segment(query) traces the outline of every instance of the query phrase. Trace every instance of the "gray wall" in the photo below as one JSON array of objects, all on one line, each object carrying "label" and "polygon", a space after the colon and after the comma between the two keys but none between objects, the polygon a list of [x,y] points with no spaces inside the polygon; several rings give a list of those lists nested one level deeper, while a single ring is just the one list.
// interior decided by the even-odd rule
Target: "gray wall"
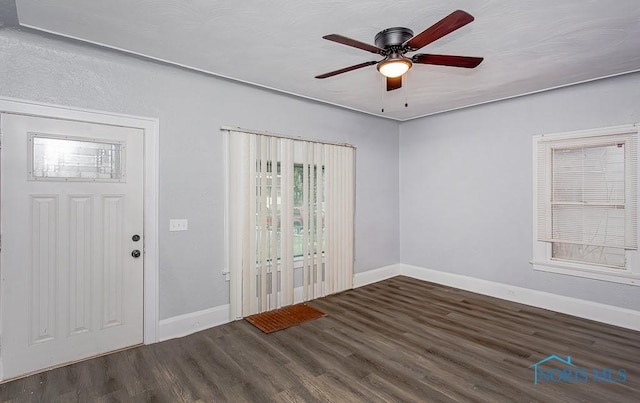
[{"label": "gray wall", "polygon": [[[400,124],[400,140],[398,145],[398,123],[311,102],[97,48],[36,34],[0,29],[0,96],[160,118],[160,318],[166,318],[228,303],[228,283],[223,280],[223,183],[220,126],[227,125],[350,143],[357,145],[356,273],[400,262],[640,310],[640,288],[533,271],[530,264],[532,241],[532,200],[531,135],[640,122],[640,73],[442,114]],[[168,232],[169,218],[189,218],[188,232]]]},{"label": "gray wall", "polygon": [[[160,319],[229,303],[228,285],[221,274],[223,267],[223,208],[222,137],[218,128],[224,125],[351,143],[357,146],[356,264],[355,271],[361,272],[399,262],[398,191],[398,125],[394,122],[291,97],[114,52],[36,34],[0,29],[0,96],[106,111],[160,118],[160,136],[159,246],[160,252]],[[168,232],[169,218],[189,218],[189,230],[185,232]]]},{"label": "gray wall", "polygon": [[528,262],[532,256],[533,229],[532,170],[532,135],[634,123],[640,121],[640,73],[627,75],[437,115],[403,123],[400,127],[400,246],[402,263],[628,308],[640,310],[640,287],[534,271]]}]

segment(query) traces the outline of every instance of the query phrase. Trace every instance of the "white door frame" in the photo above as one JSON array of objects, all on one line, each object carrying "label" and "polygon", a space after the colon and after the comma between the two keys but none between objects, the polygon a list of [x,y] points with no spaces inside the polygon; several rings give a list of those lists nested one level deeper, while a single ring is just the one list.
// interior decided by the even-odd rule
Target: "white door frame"
[{"label": "white door frame", "polygon": [[[4,97],[0,96],[0,113],[10,113],[67,120],[127,127],[142,129],[144,133],[144,268],[144,344],[150,344],[158,341],[158,320],[159,316],[158,281],[158,181],[159,159],[159,120],[155,118],[150,118],[55,105]],[[0,371],[0,380],[3,375]]]}]

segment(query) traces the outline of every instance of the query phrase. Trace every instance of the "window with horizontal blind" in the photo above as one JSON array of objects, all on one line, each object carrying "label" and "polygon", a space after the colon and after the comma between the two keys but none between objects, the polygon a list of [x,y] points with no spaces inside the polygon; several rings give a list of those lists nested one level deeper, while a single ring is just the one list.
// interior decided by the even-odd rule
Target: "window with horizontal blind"
[{"label": "window with horizontal blind", "polygon": [[638,255],[638,133],[636,124],[588,131],[536,136],[534,140],[534,160],[535,226],[533,264],[535,269],[639,285],[640,273]]}]

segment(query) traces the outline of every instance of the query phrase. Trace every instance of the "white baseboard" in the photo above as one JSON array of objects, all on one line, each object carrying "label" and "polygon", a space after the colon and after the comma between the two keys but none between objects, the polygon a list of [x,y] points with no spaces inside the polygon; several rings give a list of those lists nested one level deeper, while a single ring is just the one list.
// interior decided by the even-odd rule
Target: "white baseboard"
[{"label": "white baseboard", "polygon": [[[163,341],[184,336],[213,327],[228,323],[230,315],[229,310],[229,304],[220,306],[165,319],[159,322],[159,341]],[[384,280],[400,274],[400,265],[397,264],[354,274],[354,288]],[[298,303],[303,301],[303,287],[298,287],[294,289],[294,303]]]},{"label": "white baseboard", "polygon": [[[391,278],[400,274],[401,264],[395,264],[354,274],[353,284],[353,288],[356,288]],[[303,287],[302,286],[294,288],[294,303],[300,303],[304,301],[304,294]]]},{"label": "white baseboard", "polygon": [[480,279],[428,269],[411,265],[401,264],[401,274],[406,276],[473,292],[493,297],[566,314],[630,329],[640,331],[640,311],[633,310],[555,294]]},{"label": "white baseboard", "polygon": [[[360,287],[400,275],[444,285],[485,295],[601,322],[634,330],[640,331],[640,312],[632,310],[575,298],[568,297],[490,281],[404,264],[396,264],[354,274],[354,288]],[[229,322],[229,305],[220,306],[161,320],[159,324],[159,341],[163,341],[184,336]],[[294,291],[294,302],[302,302],[302,287],[297,287]]]},{"label": "white baseboard", "polygon": [[159,341],[163,341],[184,336],[213,327],[221,325],[229,322],[229,304],[198,311],[165,319],[159,321]]},{"label": "white baseboard", "polygon": [[391,265],[354,274],[354,279],[353,284],[354,288],[356,288],[384,280],[401,274],[401,264],[394,264]]}]

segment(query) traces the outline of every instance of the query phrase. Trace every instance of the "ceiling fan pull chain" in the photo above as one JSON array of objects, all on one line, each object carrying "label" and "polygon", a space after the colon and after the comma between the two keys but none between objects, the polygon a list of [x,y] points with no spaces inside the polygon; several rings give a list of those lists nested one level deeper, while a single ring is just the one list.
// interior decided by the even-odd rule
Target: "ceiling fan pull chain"
[{"label": "ceiling fan pull chain", "polygon": [[404,105],[406,109],[408,106],[408,96],[409,78],[410,73],[408,70],[405,76],[405,85],[403,89],[405,99],[405,103]]},{"label": "ceiling fan pull chain", "polygon": [[383,114],[384,112],[384,104],[386,88],[387,83],[386,78],[387,77],[382,76],[382,85],[380,95],[380,101],[382,106],[381,111]]}]

